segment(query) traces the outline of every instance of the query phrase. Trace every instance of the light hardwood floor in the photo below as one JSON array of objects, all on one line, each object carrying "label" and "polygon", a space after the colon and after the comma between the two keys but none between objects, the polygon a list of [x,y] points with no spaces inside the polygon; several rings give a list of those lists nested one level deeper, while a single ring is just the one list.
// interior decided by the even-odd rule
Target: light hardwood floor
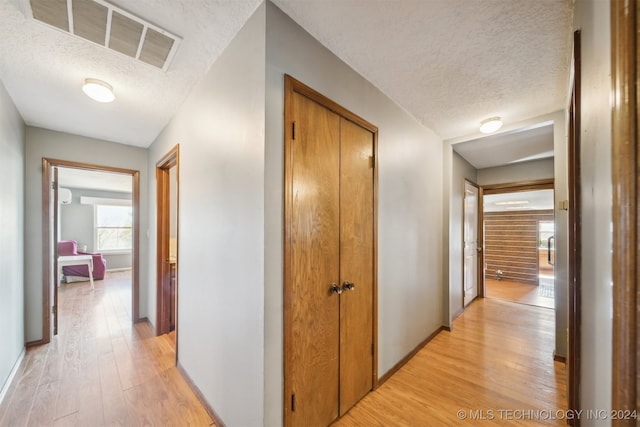
[{"label": "light hardwood floor", "polygon": [[333,426],[394,426],[517,425],[566,425],[566,420],[534,419],[552,416],[546,412],[566,409],[565,364],[553,361],[554,333],[554,319],[552,310],[486,298],[476,300],[454,321],[452,333],[442,331],[401,369],[379,388],[365,397]]},{"label": "light hardwood floor", "polygon": [[[126,276],[110,275],[107,280],[96,282],[96,291],[91,293],[87,283],[75,283],[60,289],[60,333],[51,344],[29,350],[7,395],[0,407],[0,426],[84,426],[123,425],[209,426],[212,421],[174,366],[174,354],[166,337],[154,337],[147,324],[130,325],[130,298]],[[553,311],[491,299],[479,299],[471,304],[454,322],[453,332],[442,331],[409,362],[377,390],[369,394],[334,426],[566,425],[564,420],[531,420],[536,413],[517,413],[512,411],[564,409],[566,400],[565,369],[563,364],[553,361],[554,327]],[[468,418],[463,421],[457,415],[461,409]],[[469,420],[471,416],[489,418],[493,420]],[[530,419],[520,420],[525,414]]]},{"label": "light hardwood floor", "polygon": [[91,292],[88,282],[73,283],[59,287],[59,333],[50,344],[29,349],[10,388],[0,407],[0,426],[94,426],[113,425],[130,426],[153,425],[182,426],[209,426],[213,422],[175,367],[175,354],[166,337],[155,337],[147,323],[131,325],[130,314],[130,278],[128,272],[108,273],[104,281],[96,281],[96,290]]},{"label": "light hardwood floor", "polygon": [[540,285],[535,285],[527,284],[505,280],[485,279],[486,291],[486,297],[495,298],[525,304],[548,308],[554,308],[554,299],[552,294],[553,290],[553,279],[540,279]]}]

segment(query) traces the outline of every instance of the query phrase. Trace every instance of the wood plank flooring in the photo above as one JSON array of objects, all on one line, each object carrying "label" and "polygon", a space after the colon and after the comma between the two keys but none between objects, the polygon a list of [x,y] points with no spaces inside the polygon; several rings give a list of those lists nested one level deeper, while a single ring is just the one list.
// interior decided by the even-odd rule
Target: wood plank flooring
[{"label": "wood plank flooring", "polygon": [[557,411],[566,409],[565,364],[553,361],[554,333],[554,318],[552,310],[486,298],[476,300],[454,322],[452,332],[441,332],[383,385],[365,397],[333,426],[403,426],[506,425],[510,426],[527,425],[566,425],[565,419],[556,419]]},{"label": "wood plank flooring", "polygon": [[[96,281],[96,291],[91,293],[87,283],[64,284],[60,291],[60,334],[48,345],[29,349],[14,381],[0,407],[0,426],[129,426],[152,425],[181,426],[206,426],[214,424],[174,366],[174,355],[168,337],[155,337],[147,324],[130,325],[130,298],[126,275],[110,273],[105,281]],[[534,425],[566,425],[564,420],[536,419],[556,410],[566,408],[565,365],[553,361],[554,321],[552,310],[486,298],[475,301],[454,322],[452,332],[441,332],[401,369],[377,390],[369,394],[333,425],[338,426],[373,426]],[[467,418],[460,420],[458,410]]]},{"label": "wood plank flooring", "polygon": [[540,285],[535,285],[527,284],[506,280],[499,280],[485,278],[486,290],[486,297],[495,298],[515,302],[522,304],[533,305],[548,308],[554,308],[554,298],[547,297],[543,290],[544,281],[551,281],[551,287],[553,287],[552,282],[553,279],[540,279]]},{"label": "wood plank flooring", "polygon": [[104,281],[96,281],[96,291],[91,291],[88,282],[64,284],[59,288],[59,333],[50,344],[29,349],[10,388],[0,407],[0,426],[128,426],[151,425],[176,426],[210,426],[213,422],[175,367],[175,354],[167,337],[155,337],[147,323],[131,325],[130,314],[130,272],[107,273]]}]

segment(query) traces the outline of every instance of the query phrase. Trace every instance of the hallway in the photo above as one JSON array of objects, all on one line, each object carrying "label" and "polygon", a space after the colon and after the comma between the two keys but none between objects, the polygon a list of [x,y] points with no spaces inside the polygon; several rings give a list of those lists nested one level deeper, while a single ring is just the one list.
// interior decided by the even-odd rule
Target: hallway
[{"label": "hallway", "polygon": [[[165,337],[154,337],[147,324],[129,325],[129,295],[128,273],[110,273],[104,281],[97,281],[95,294],[90,291],[86,282],[63,285],[60,292],[60,333],[51,344],[30,349],[0,409],[0,426],[64,426],[137,425],[204,426],[212,425],[212,421],[174,366],[174,354]],[[377,390],[369,394],[334,426],[410,426],[459,425],[458,411],[463,410],[469,419],[471,410],[493,420],[465,420],[465,425],[565,425],[565,420],[520,421],[512,410],[554,410],[566,408],[565,366],[553,360],[553,310],[520,305],[493,299],[477,299],[455,320],[453,333],[442,331],[409,362]]]}]

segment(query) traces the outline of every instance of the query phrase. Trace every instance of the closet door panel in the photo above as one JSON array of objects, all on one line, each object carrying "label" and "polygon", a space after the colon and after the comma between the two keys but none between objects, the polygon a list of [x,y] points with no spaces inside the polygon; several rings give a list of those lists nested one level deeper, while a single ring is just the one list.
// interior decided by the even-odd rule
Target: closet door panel
[{"label": "closet door panel", "polygon": [[374,183],[373,152],[374,134],[346,119],[341,119],[340,212],[340,283],[343,289],[340,299],[340,414],[344,414],[373,388],[373,281],[374,237],[373,226],[374,210],[373,187]]},{"label": "closet door panel", "polygon": [[291,425],[308,426],[326,426],[338,417],[339,351],[339,294],[330,291],[331,284],[339,282],[339,164],[340,116],[306,97],[295,93],[293,103],[296,136],[292,143],[291,159],[292,169],[292,208],[290,236],[292,279],[291,295],[285,296],[292,299],[291,310],[291,340],[287,347],[290,355],[291,379],[290,383],[294,409],[291,413]]}]

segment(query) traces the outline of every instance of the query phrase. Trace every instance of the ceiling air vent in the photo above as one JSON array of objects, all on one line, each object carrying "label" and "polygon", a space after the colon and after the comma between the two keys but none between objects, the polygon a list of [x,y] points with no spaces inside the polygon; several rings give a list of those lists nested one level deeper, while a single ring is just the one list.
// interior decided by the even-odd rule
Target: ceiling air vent
[{"label": "ceiling air vent", "polygon": [[26,5],[27,13],[37,20],[78,37],[111,49],[166,71],[171,63],[180,42],[180,38],[122,9],[103,0],[24,0]]}]

